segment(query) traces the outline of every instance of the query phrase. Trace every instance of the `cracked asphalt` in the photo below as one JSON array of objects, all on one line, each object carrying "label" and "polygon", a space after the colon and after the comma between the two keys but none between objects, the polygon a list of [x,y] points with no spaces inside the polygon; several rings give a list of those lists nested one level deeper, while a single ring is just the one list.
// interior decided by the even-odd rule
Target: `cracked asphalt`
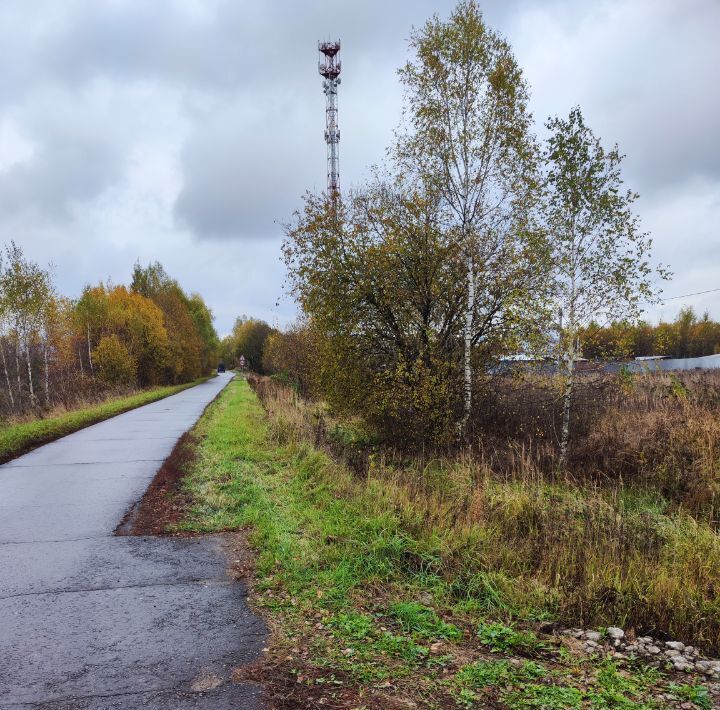
[{"label": "cracked asphalt", "polygon": [[267,632],[262,620],[252,614],[246,603],[246,588],[229,577],[222,535],[189,538],[123,537],[113,535],[125,512],[138,501],[180,436],[191,427],[232,376],[225,374],[173,396],[102,422],[35,450],[0,467],[0,707],[4,709],[29,707],[53,710],[118,710],[123,709],[188,710],[262,707],[258,686],[231,683],[231,669],[257,658]]}]

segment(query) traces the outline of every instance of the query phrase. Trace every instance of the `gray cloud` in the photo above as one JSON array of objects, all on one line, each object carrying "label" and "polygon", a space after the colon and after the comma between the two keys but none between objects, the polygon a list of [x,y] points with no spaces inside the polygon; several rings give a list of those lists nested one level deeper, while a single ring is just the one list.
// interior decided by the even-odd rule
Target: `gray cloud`
[{"label": "gray cloud", "polygon": [[521,62],[532,84],[538,118],[562,111],[579,102],[600,135],[609,143],[618,142],[627,156],[627,173],[653,190],[686,179],[706,176],[720,179],[720,143],[717,139],[720,92],[713,90],[712,67],[720,66],[720,45],[715,34],[720,25],[720,4],[711,0],[693,0],[680,4],[664,0],[637,0],[633,2],[605,2],[593,4],[576,3],[572,23],[559,4],[550,5],[553,11],[536,4],[513,17],[509,29]]},{"label": "gray cloud", "polygon": [[[408,32],[434,12],[449,13],[454,0],[344,2],[271,0],[160,0],[150,3],[137,0],[4,0],[0,7],[0,242],[16,238],[36,260],[54,262],[60,288],[72,296],[86,282],[108,277],[125,281],[135,259],[159,260],[188,287],[205,294],[218,315],[219,330],[227,332],[236,313],[253,313],[282,323],[293,317],[294,305],[281,299],[283,269],[278,259],[281,228],[306,189],[320,190],[325,183],[324,101],[316,68],[315,40],[339,36],[343,41],[343,83],[340,96],[341,178],[344,187],[362,181],[369,164],[380,162],[400,116],[401,94],[394,70],[405,61]],[[677,273],[668,296],[715,286],[720,252],[720,143],[717,139],[720,94],[713,89],[720,51],[715,35],[720,24],[720,5],[714,0],[604,0],[592,3],[563,0],[494,0],[483,5],[488,21],[511,41],[532,87],[532,109],[540,121],[580,103],[590,124],[607,144],[617,142],[625,154],[628,184],[643,195],[638,209],[655,237],[657,256]],[[720,315],[716,296],[689,300]],[[671,317],[682,302],[674,302],[652,313]]]},{"label": "gray cloud", "polygon": [[112,100],[108,101],[107,90],[91,89],[81,97],[60,91],[39,91],[14,113],[15,123],[30,146],[30,155],[0,174],[0,210],[5,214],[30,208],[51,218],[66,217],[74,204],[95,198],[109,185],[120,179],[125,165],[124,151],[128,143],[128,138],[113,121]]},{"label": "gray cloud", "polygon": [[[290,98],[278,99],[269,96],[261,103],[254,103],[251,97],[245,96],[236,101],[224,103],[221,111],[214,107],[207,109],[198,129],[189,136],[182,153],[182,170],[185,182],[175,205],[175,213],[180,224],[192,230],[200,237],[246,239],[266,236],[278,230],[274,220],[286,220],[297,201],[299,192],[312,181],[317,171],[312,164],[319,151],[306,141],[300,143],[292,137],[304,134],[310,121],[306,111],[299,110]],[[239,133],[236,128],[243,125],[243,131]]]}]

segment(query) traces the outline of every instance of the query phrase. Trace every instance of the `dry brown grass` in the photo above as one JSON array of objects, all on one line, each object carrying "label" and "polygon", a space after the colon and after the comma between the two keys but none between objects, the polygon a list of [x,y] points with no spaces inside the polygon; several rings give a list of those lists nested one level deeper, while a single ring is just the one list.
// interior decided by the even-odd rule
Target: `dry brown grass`
[{"label": "dry brown grass", "polygon": [[105,389],[94,389],[88,388],[76,391],[72,396],[67,396],[61,401],[55,402],[49,408],[42,403],[42,394],[39,395],[40,399],[38,406],[35,410],[11,413],[7,412],[2,419],[8,426],[27,423],[42,419],[52,419],[79,410],[95,406],[121,397],[128,396],[143,391],[138,387],[117,387]]},{"label": "dry brown grass", "polygon": [[[605,383],[605,398],[595,407],[594,422],[583,439],[575,442],[572,475],[557,477],[552,468],[553,447],[548,437],[500,437],[492,431],[478,451],[460,456],[407,459],[369,447],[362,477],[327,471],[321,473],[340,495],[362,500],[368,514],[392,510],[413,542],[413,553],[403,561],[407,572],[436,578],[450,598],[490,611],[528,619],[552,616],[572,625],[620,625],[644,633],[676,637],[716,652],[720,651],[720,538],[714,529],[717,484],[719,479],[720,425],[716,418],[720,377],[691,375],[681,378],[644,376],[631,382]],[[334,424],[320,405],[305,403],[291,391],[266,379],[253,383],[268,412],[273,435],[280,444],[326,443],[333,439]]]},{"label": "dry brown grass", "polygon": [[[708,521],[715,520],[720,476],[720,371],[694,372],[633,375],[587,375],[579,379],[572,411],[572,438],[568,476],[578,482],[598,482],[621,481],[626,485],[652,486],[675,506],[681,506]],[[524,480],[529,470],[538,469],[548,476],[556,470],[560,413],[559,385],[553,378],[526,374],[520,377],[499,379],[479,407],[477,451],[497,475]]]}]

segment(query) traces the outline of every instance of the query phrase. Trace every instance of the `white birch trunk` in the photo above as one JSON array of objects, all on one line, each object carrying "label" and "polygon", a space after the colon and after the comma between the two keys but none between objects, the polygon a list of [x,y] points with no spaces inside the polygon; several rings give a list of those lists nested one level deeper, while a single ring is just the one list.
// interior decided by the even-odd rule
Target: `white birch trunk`
[{"label": "white birch trunk", "polygon": [[564,473],[567,469],[570,438],[570,423],[572,399],[575,371],[575,364],[580,354],[578,327],[576,315],[576,300],[577,296],[575,271],[573,267],[571,277],[568,322],[568,327],[566,335],[566,371],[563,396],[563,411],[559,467]]},{"label": "white birch trunk", "polygon": [[472,334],[475,294],[475,282],[472,257],[468,252],[467,261],[467,272],[468,288],[467,301],[463,333],[464,339],[464,366],[463,389],[463,403],[462,436],[467,436],[468,425],[472,407],[472,386],[473,382],[472,361]]},{"label": "white birch trunk", "polygon": [[571,403],[574,381],[574,375],[575,355],[572,347],[568,349],[568,359],[566,367],[566,372],[563,396],[563,410],[559,467],[561,471],[565,471],[567,468],[570,434],[570,425]]},{"label": "white birch trunk", "polygon": [[94,376],[94,369],[93,365],[91,347],[90,326],[88,320],[87,325],[87,341],[88,353],[89,365],[91,376]]},{"label": "white birch trunk", "polygon": [[19,401],[22,401],[21,378],[20,355],[19,356],[20,348],[19,336],[16,344],[15,351],[15,355],[16,373],[18,392],[18,397]]},{"label": "white birch trunk", "polygon": [[35,406],[35,395],[33,382],[32,378],[31,355],[29,344],[26,339],[25,344],[26,358],[27,368],[30,399],[31,406]]},{"label": "white birch trunk", "polygon": [[43,344],[44,370],[44,389],[46,405],[50,408],[49,378],[49,368],[48,357],[47,340]]},{"label": "white birch trunk", "polygon": [[4,344],[0,339],[0,353],[2,354],[2,358],[4,371],[10,403],[13,410],[15,409],[15,402],[11,384],[7,361]]}]

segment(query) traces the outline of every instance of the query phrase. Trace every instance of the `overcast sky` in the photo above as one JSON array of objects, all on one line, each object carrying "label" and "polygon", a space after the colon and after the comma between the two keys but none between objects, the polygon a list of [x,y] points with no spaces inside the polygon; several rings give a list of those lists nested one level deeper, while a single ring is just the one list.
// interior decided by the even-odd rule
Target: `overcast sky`
[{"label": "overcast sky", "polygon": [[[301,0],[1,0],[0,19],[0,243],[15,239],[35,261],[52,262],[60,292],[75,297],[85,284],[107,279],[127,283],[134,262],[160,261],[187,290],[200,292],[214,311],[219,332],[228,333],[236,314],[253,315],[281,325],[294,318],[295,306],[283,293],[284,269],[280,261],[281,227],[305,190],[322,190],[325,184],[324,99],[317,70],[317,39],[342,38],[343,81],[340,89],[341,183],[346,187],[361,181],[369,165],[381,161],[399,117],[401,99],[395,71],[406,60],[408,32],[435,12],[447,15],[455,3],[450,0]],[[540,127],[550,114],[564,114],[579,103],[591,128],[609,145],[617,142],[626,155],[625,182],[642,195],[636,208],[655,240],[655,256],[676,273],[665,292],[666,297],[720,287],[720,0],[494,0],[481,4],[488,22],[511,42],[531,87],[533,112]],[[683,301],[720,319],[720,293],[669,302],[651,313],[653,318],[673,318]]]}]

